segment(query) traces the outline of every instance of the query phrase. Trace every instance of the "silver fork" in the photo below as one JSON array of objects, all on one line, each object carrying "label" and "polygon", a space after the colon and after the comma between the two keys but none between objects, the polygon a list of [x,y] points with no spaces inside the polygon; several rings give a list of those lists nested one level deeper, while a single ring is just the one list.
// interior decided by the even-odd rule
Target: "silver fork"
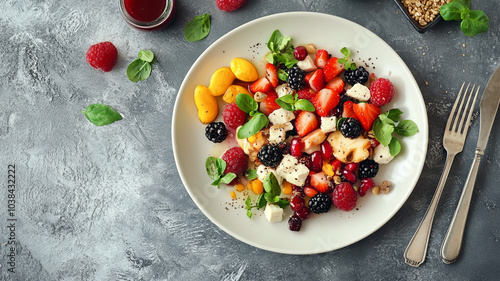
[{"label": "silver fork", "polygon": [[[457,97],[447,122],[443,138],[443,145],[447,153],[444,169],[438,184],[437,188],[429,206],[422,220],[404,253],[405,261],[409,266],[417,267],[421,265],[425,260],[431,229],[435,212],[452,164],[456,154],[460,153],[463,149],[472,114],[479,90],[479,87],[474,96],[475,84],[469,93],[470,82],[462,95],[465,84],[464,82]],[[473,99],[471,104],[472,95]]]}]

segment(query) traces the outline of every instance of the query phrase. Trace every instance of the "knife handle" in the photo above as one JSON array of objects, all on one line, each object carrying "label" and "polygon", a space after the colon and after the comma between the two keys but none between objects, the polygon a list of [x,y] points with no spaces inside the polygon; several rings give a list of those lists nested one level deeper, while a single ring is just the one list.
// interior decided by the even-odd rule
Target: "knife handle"
[{"label": "knife handle", "polygon": [[468,212],[475,183],[479,165],[483,152],[482,150],[476,149],[475,157],[470,170],[457,207],[447,232],[441,248],[441,256],[443,263],[450,264],[455,262],[459,254],[461,248]]}]

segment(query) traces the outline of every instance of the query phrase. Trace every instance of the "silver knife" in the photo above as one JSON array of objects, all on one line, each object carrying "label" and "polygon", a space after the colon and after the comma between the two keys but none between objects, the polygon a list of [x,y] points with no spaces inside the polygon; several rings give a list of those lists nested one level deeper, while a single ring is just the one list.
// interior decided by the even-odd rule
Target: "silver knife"
[{"label": "silver knife", "polygon": [[480,161],[486,147],[493,123],[496,115],[500,100],[500,67],[498,67],[492,75],[484,91],[480,104],[480,130],[474,159],[457,207],[441,248],[441,257],[443,262],[447,264],[455,262],[459,254],[461,248],[466,221]]}]

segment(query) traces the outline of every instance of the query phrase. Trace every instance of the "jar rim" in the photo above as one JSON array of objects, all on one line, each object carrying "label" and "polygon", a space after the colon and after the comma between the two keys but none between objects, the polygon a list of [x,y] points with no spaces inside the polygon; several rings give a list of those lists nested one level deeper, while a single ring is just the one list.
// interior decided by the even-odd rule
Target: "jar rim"
[{"label": "jar rim", "polygon": [[152,21],[140,21],[133,18],[128,12],[125,7],[125,0],[120,0],[120,10],[123,17],[128,23],[137,28],[144,29],[152,29],[156,28],[161,25],[169,18],[172,13],[173,7],[173,0],[165,0],[166,2],[165,8],[161,15],[156,19]]}]

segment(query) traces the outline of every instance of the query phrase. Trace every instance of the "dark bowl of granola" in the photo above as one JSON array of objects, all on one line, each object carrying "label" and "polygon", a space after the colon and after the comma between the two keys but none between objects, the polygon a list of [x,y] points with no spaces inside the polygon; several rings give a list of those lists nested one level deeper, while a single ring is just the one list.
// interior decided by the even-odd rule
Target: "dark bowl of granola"
[{"label": "dark bowl of granola", "polygon": [[439,13],[439,10],[441,6],[448,3],[453,0],[394,0],[399,7],[402,11],[405,16],[410,22],[417,31],[421,33],[425,32],[440,21],[441,17]]}]

